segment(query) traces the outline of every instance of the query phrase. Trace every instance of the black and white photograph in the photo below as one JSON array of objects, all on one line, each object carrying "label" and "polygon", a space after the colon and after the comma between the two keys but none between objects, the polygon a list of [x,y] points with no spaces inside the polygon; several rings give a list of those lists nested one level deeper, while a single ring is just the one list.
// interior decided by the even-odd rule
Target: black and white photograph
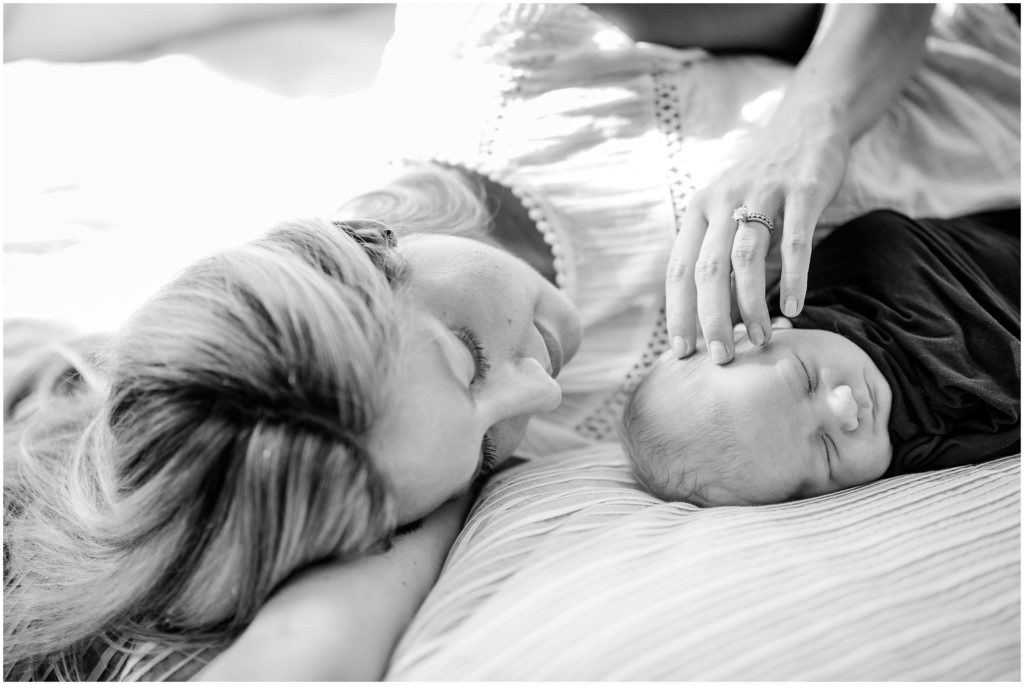
[{"label": "black and white photograph", "polygon": [[1021,682],[1021,39],[1019,3],[408,3],[4,3],[2,96],[4,681],[933,682]]}]

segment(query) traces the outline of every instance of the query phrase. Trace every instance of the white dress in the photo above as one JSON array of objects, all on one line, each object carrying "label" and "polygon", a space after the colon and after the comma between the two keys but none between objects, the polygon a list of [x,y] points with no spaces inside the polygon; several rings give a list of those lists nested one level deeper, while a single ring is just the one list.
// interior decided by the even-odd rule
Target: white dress
[{"label": "white dress", "polygon": [[[651,362],[668,347],[664,323],[664,274],[671,242],[691,193],[732,160],[738,145],[767,120],[783,94],[792,66],[764,57],[713,57],[699,49],[682,50],[636,42],[581,5],[409,5],[400,7],[375,91],[390,113],[395,156],[441,159],[466,165],[512,187],[524,201],[552,249],[559,284],[580,309],[584,338],[577,357],[562,371],[563,404],[552,413],[535,418],[521,450],[524,455],[547,454],[617,437],[615,426],[626,398]],[[821,227],[834,226],[877,207],[893,208],[912,216],[952,216],[988,208],[1020,205],[1020,31],[1002,5],[941,6],[935,14],[922,69],[878,123],[853,146],[846,182],[821,219]]]}]

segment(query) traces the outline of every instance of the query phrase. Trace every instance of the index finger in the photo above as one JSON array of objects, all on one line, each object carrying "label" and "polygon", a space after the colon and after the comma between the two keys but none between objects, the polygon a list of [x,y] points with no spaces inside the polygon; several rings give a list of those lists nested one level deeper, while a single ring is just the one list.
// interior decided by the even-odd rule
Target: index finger
[{"label": "index finger", "polygon": [[666,296],[665,305],[667,330],[674,354],[679,358],[687,357],[696,350],[697,326],[696,286],[694,278],[695,265],[709,224],[703,212],[691,205],[683,215],[680,227],[672,246],[666,271],[665,292]]}]

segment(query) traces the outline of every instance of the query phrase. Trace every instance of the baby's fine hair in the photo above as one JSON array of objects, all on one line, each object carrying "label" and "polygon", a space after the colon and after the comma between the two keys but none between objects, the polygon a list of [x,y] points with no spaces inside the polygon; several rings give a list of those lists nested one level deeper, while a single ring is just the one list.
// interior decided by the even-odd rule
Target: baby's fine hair
[{"label": "baby's fine hair", "polygon": [[248,624],[273,591],[296,570],[320,559],[352,559],[388,545],[397,523],[391,491],[368,453],[367,438],[388,400],[389,376],[400,353],[400,311],[391,286],[402,282],[404,266],[393,250],[391,232],[377,222],[308,220],[284,224],[258,240],[205,258],[182,272],[136,312],[115,336],[58,351],[29,366],[5,388],[4,669],[5,679],[112,679],[150,647],[183,653],[224,646]]},{"label": "baby's fine hair", "polygon": [[[701,506],[715,504],[708,498],[707,485],[727,475],[734,477],[728,470],[738,450],[728,412],[706,389],[703,372],[711,362],[707,354],[699,353],[682,361],[666,356],[658,359],[634,390],[624,409],[619,428],[620,436],[638,482],[652,494],[665,501],[682,501]],[[668,379],[667,367],[669,363],[681,365]]]}]

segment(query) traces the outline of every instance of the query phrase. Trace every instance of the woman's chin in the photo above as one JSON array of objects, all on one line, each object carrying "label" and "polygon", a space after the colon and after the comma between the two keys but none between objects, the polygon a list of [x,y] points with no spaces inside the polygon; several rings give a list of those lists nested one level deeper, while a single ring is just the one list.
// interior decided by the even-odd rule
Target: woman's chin
[{"label": "woman's chin", "polygon": [[560,341],[562,348],[563,357],[562,364],[563,368],[567,364],[573,359],[578,351],[581,344],[582,332],[582,326],[580,316],[574,307],[573,311],[575,315],[560,337]]},{"label": "woman's chin", "polygon": [[532,416],[520,416],[505,420],[488,432],[495,444],[498,464],[513,455],[525,437],[526,429]]}]

